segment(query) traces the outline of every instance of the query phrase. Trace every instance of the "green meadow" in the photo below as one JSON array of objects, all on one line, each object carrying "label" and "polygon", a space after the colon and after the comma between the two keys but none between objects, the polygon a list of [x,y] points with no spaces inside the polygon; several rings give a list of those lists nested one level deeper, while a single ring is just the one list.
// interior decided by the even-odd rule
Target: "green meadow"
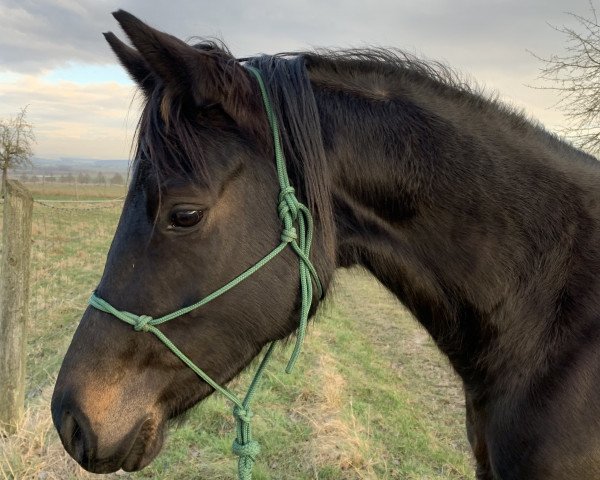
[{"label": "green meadow", "polygon": [[[371,276],[359,268],[337,271],[332,294],[309,329],[302,355],[292,375],[283,373],[291,346],[278,348],[254,403],[254,435],[263,447],[255,468],[255,479],[474,479],[474,470],[464,428],[464,403],[460,383],[427,334],[403,307]],[[100,276],[122,203],[107,204],[36,203],[34,207],[31,290],[27,361],[26,412],[16,435],[0,439],[0,479],[64,480],[102,478],[84,471],[64,452],[50,419],[49,402],[59,366],[91,292]],[[188,413],[185,420],[170,430],[162,453],[143,471],[131,474],[121,471],[104,477],[114,479],[234,479],[237,459],[230,453],[234,432],[230,403],[215,394]],[[123,197],[123,187],[79,186],[76,193],[71,185],[30,186],[39,200],[98,200]],[[229,386],[242,395],[252,376],[252,367]]]}]

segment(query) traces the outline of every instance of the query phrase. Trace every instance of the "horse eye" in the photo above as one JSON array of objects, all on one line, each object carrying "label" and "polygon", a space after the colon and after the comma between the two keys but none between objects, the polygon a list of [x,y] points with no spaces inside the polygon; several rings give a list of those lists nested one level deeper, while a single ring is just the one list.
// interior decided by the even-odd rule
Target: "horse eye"
[{"label": "horse eye", "polygon": [[176,210],[171,213],[170,220],[172,226],[186,228],[191,227],[199,223],[202,218],[202,212],[199,210]]}]

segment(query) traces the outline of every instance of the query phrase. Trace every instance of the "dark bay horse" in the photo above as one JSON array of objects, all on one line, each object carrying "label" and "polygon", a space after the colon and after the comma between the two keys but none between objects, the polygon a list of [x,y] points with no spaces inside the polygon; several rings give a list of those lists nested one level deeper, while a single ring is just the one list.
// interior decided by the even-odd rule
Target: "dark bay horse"
[{"label": "dark bay horse", "polygon": [[[279,122],[291,182],[316,219],[311,258],[326,293],[335,268],[361,264],[398,297],[431,334],[465,384],[467,433],[477,462],[477,479],[588,480],[600,478],[600,170],[595,159],[563,142],[517,112],[481,95],[444,67],[385,50],[325,51],[236,59],[222,46],[209,42],[191,46],[120,11],[114,14],[135,48],[128,47],[112,34],[105,34],[113,50],[145,95],[131,185],[97,293],[118,309],[157,317],[193,303],[222,286],[258,261],[280,241],[281,225],[276,206],[279,191],[272,138],[258,85],[248,66],[262,73]],[[96,473],[142,469],[160,452],[166,423],[214,392],[212,387],[200,379],[154,336],[137,332],[111,315],[91,307],[86,310],[63,362],[52,401],[52,417],[66,449],[85,468]],[[298,328],[299,286],[296,255],[289,248],[254,275],[209,304],[162,325],[159,329],[217,383],[224,385],[248,365],[269,342],[289,336]],[[313,311],[320,300],[313,292]]]}]

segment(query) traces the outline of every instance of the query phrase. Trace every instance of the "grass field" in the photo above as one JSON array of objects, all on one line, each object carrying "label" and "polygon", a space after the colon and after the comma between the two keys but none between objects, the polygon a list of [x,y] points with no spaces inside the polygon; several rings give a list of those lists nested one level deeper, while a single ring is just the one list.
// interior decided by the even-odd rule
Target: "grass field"
[{"label": "grass field", "polygon": [[[283,373],[289,351],[279,350],[255,401],[254,435],[263,445],[255,470],[255,479],[473,479],[473,467],[464,431],[463,400],[459,382],[424,331],[385,289],[364,271],[353,269],[337,272],[333,296],[310,327],[302,356],[293,374]],[[121,207],[95,203],[97,208],[54,208],[38,204],[34,208],[31,314],[28,343],[26,416],[17,435],[0,440],[0,479],[62,480],[99,477],[84,472],[65,454],[50,421],[49,404],[53,384],[63,356],[92,289],[98,281]],[[235,459],[229,452],[234,433],[230,405],[217,394],[192,410],[183,424],[171,430],[162,453],[146,470],[133,474],[118,472],[106,478],[159,479],[230,479],[235,477]],[[74,198],[74,191],[53,184],[51,190],[36,185],[33,192],[37,198]],[[88,200],[123,196],[123,190],[100,191],[90,187],[76,195]],[[236,391],[244,392],[253,371],[244,374],[230,386]]]}]

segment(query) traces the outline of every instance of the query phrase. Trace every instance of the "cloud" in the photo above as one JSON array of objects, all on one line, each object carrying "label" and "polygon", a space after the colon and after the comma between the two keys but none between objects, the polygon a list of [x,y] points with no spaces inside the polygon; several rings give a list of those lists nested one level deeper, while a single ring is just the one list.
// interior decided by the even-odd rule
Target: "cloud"
[{"label": "cloud", "polygon": [[65,81],[49,83],[33,75],[19,75],[13,77],[13,81],[4,83],[1,90],[2,110],[15,113],[23,106],[28,104],[28,119],[33,123],[36,136],[35,154],[44,157],[89,157],[103,159],[127,158],[136,122],[139,115],[138,103],[132,100],[136,88],[117,83],[81,84]]},{"label": "cloud", "polygon": [[[589,9],[588,0],[571,0],[566,7],[564,0],[407,0],[381,0],[366,2],[357,0],[305,1],[255,0],[251,2],[240,0],[209,2],[205,0],[172,0],[168,2],[150,2],[141,0],[0,0],[0,17],[3,21],[0,37],[0,116],[14,114],[22,105],[31,104],[30,115],[38,129],[38,154],[43,155],[80,155],[105,158],[124,158],[129,150],[129,140],[138,112],[129,108],[133,90],[114,68],[116,61],[100,33],[110,30],[125,38],[110,12],[119,8],[128,10],[154,26],[184,39],[198,35],[221,37],[238,56],[308,49],[312,46],[351,47],[370,45],[393,46],[444,61],[454,68],[471,76],[555,128],[565,122],[561,114],[549,109],[558,99],[550,92],[530,89],[525,84],[539,84],[535,77],[541,65],[528,51],[544,56],[563,51],[565,38],[547,24],[568,25],[573,23],[565,9],[587,16]],[[96,65],[96,69],[80,70],[82,65]]]},{"label": "cloud", "polygon": [[[545,23],[565,24],[570,20],[564,13],[564,0],[493,0],[484,2],[473,0],[414,0],[408,1],[382,0],[374,2],[351,0],[284,2],[277,0],[248,1],[242,0],[211,2],[195,0],[176,0],[149,4],[146,0],[0,0],[0,18],[4,19],[0,38],[0,69],[22,72],[34,72],[61,66],[68,62],[115,63],[100,34],[105,30],[120,30],[109,12],[118,8],[129,10],[155,26],[183,38],[199,35],[222,36],[239,56],[306,48],[311,45],[332,46],[351,46],[374,44],[424,51],[430,56],[468,65],[489,62],[507,66],[514,61],[512,52],[529,48],[543,54],[555,51],[564,40]],[[583,14],[590,10],[586,0],[572,0],[568,8]]]},{"label": "cloud", "polygon": [[2,32],[0,38],[0,66],[6,70],[21,72],[34,72],[62,65],[69,61],[77,61],[93,63],[114,63],[102,40],[101,32],[109,27],[111,18],[107,13],[103,2],[64,0],[43,0],[39,1],[23,0],[5,0],[0,3],[0,16],[3,20]]}]

